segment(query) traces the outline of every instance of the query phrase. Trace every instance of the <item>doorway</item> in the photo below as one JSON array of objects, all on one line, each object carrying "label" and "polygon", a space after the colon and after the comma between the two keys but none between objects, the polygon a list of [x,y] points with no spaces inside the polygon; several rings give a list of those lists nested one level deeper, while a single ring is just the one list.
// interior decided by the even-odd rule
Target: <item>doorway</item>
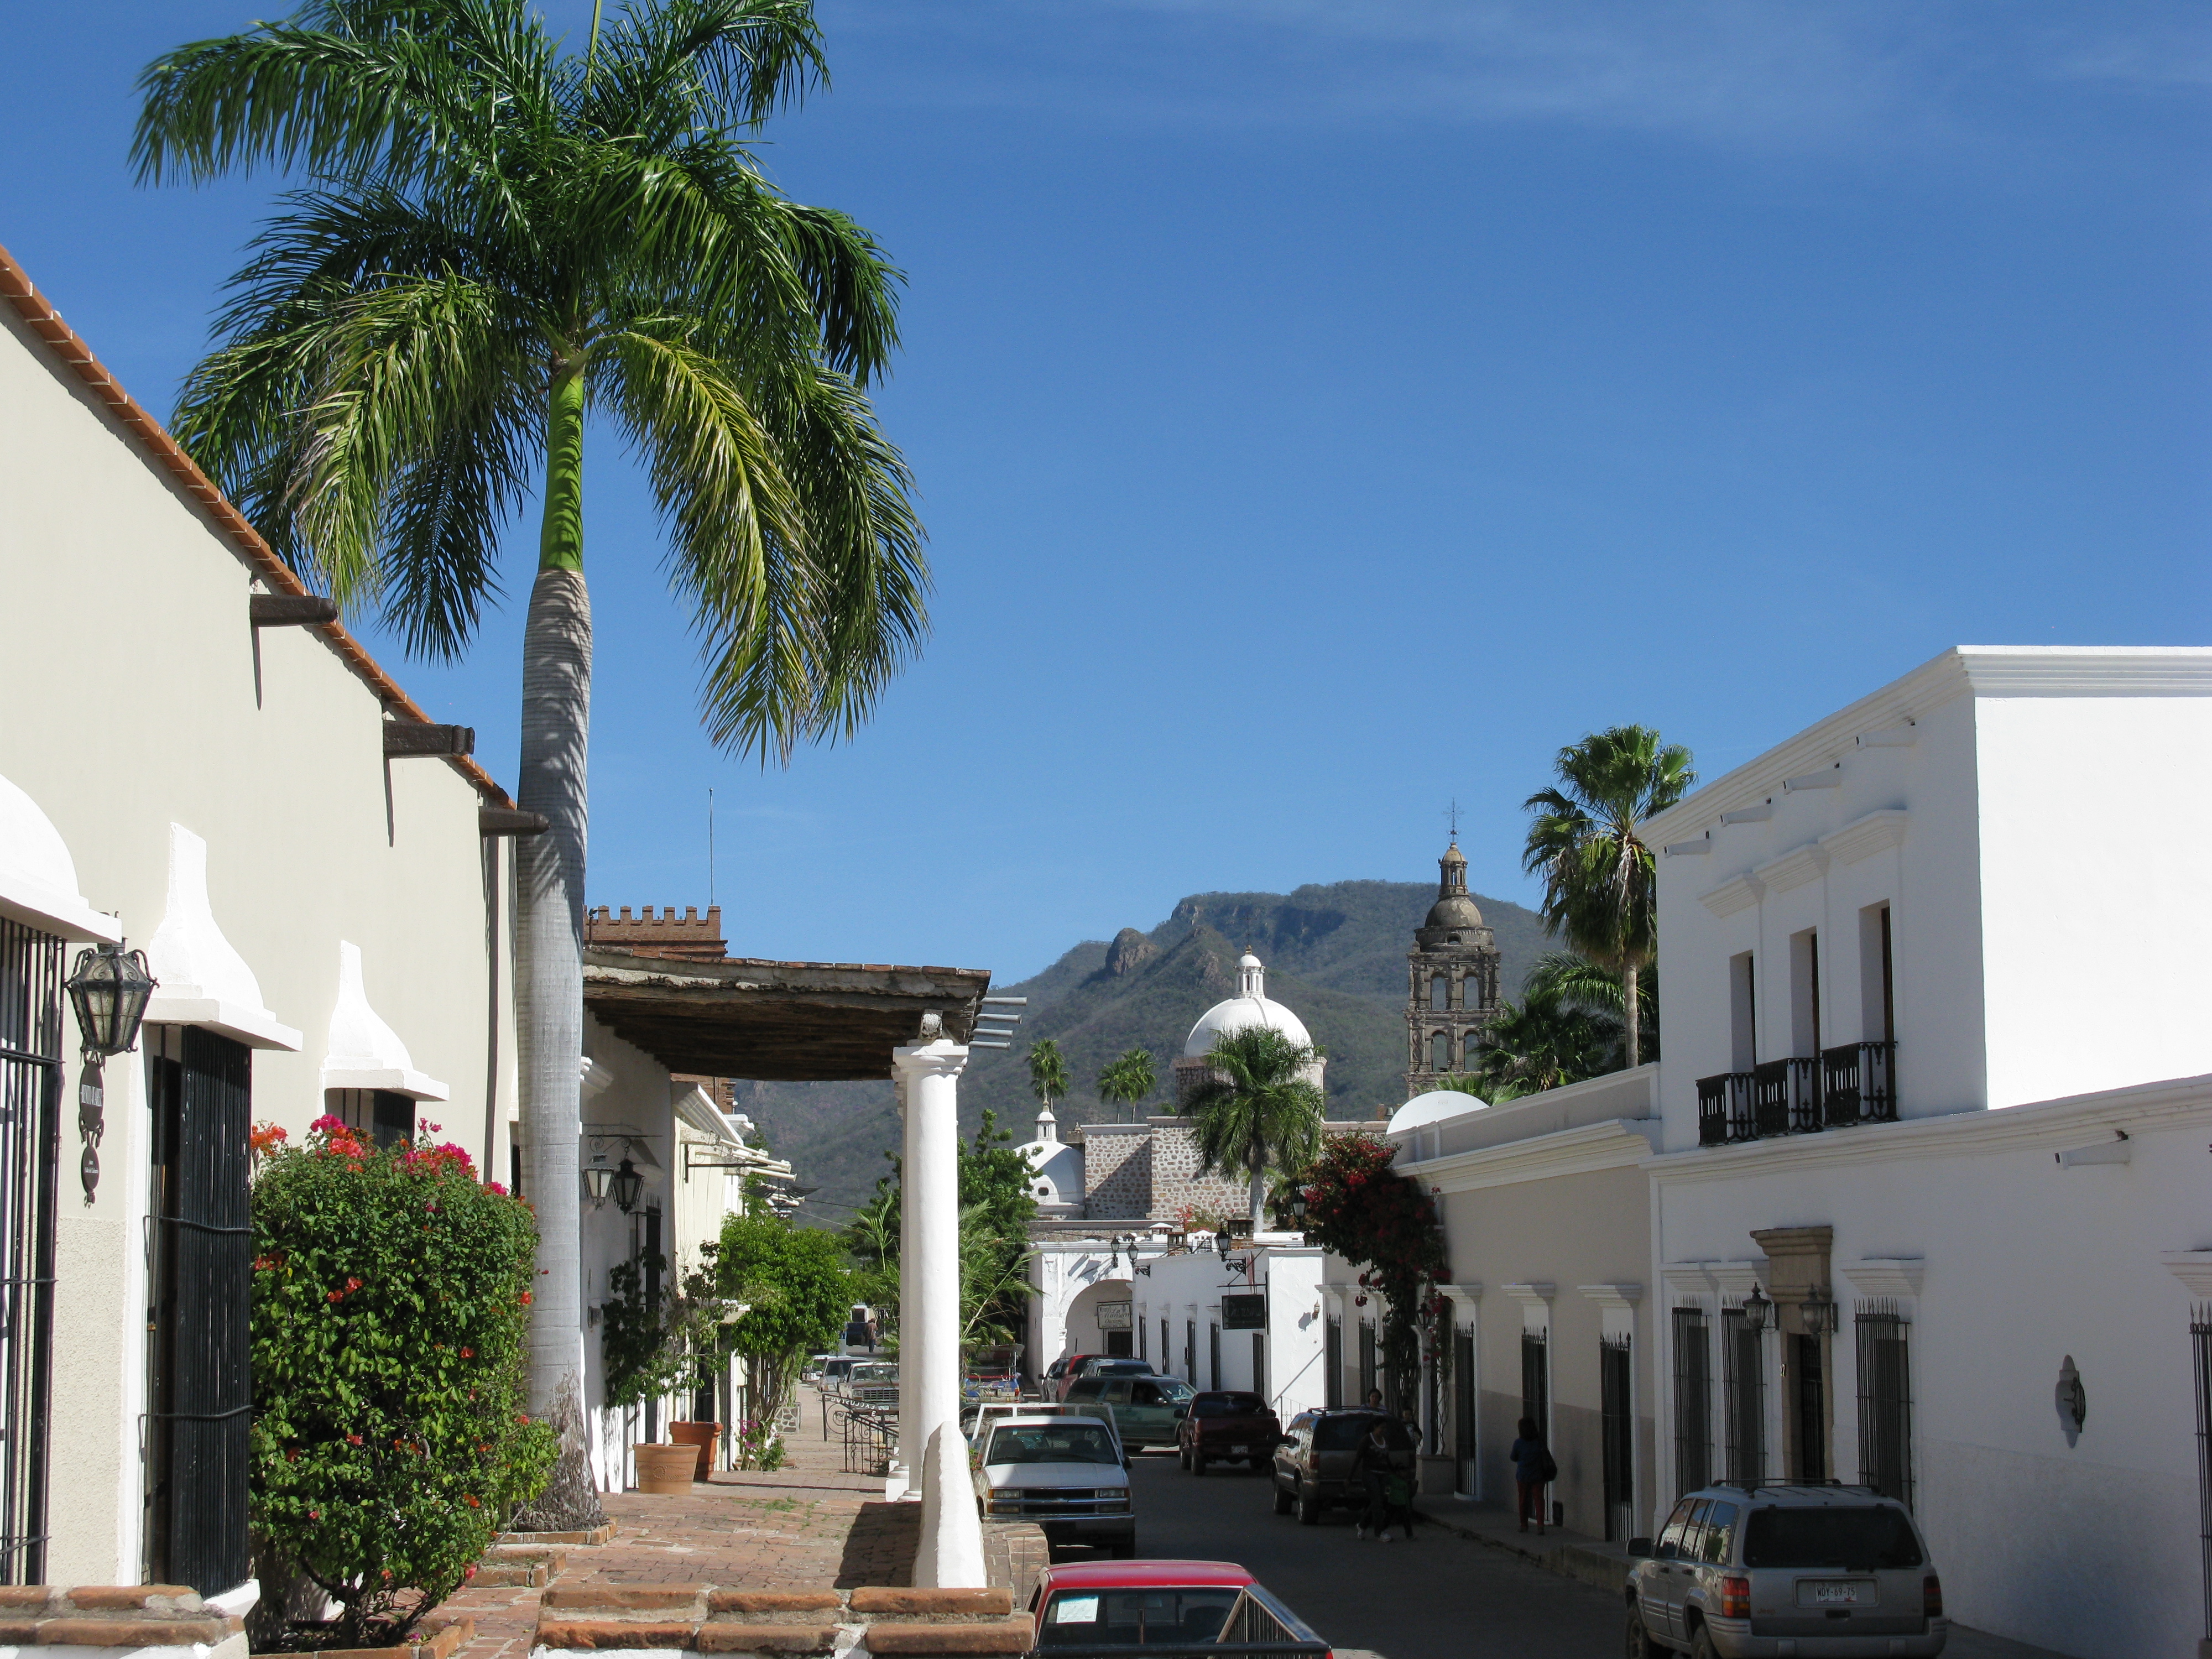
[{"label": "doorway", "polygon": [[188,1584],[205,1595],[242,1583],[250,1571],[246,1505],[250,1449],[250,1218],[248,1140],[251,1126],[251,1051],[246,1045],[196,1027],[149,1027],[146,1042],[153,1137],[149,1482],[150,1566],[155,1582]]},{"label": "doorway", "polygon": [[0,921],[0,1583],[36,1584],[46,1576],[51,1394],[63,1044],[61,1017],[64,941],[10,921]]},{"label": "doorway", "polygon": [[1795,1333],[1790,1337],[1796,1419],[1796,1479],[1815,1483],[1828,1479],[1825,1429],[1826,1419],[1822,1340],[1818,1336]]}]

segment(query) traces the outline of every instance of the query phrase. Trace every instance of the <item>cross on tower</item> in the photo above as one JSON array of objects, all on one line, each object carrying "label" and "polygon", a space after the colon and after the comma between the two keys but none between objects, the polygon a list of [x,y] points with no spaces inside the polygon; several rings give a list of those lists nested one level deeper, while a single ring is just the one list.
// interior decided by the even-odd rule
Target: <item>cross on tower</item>
[{"label": "cross on tower", "polygon": [[1455,842],[1457,827],[1458,811],[1455,796],[1446,814],[1449,826],[1452,841]]}]

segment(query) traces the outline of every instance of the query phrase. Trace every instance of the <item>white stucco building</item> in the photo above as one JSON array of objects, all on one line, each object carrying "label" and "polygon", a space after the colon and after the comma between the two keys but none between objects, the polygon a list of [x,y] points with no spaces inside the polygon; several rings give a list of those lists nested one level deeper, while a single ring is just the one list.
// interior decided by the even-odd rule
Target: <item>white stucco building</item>
[{"label": "white stucco building", "polygon": [[[2212,1295],[2212,975],[2201,947],[2212,929],[2212,866],[2177,853],[2171,832],[2212,812],[2212,650],[1961,647],[1807,729],[1654,819],[1667,1026],[1660,1083],[1662,1151],[1649,1163],[1658,1307],[1661,1501],[1705,1472],[1864,1480],[1909,1498],[1932,1538],[1952,1610],[1965,1623],[2093,1659],[2185,1659],[2207,1634],[2199,1435],[2212,1430],[2205,1297]],[[1742,1310],[1756,1286],[1771,1328],[1751,1333]]]}]

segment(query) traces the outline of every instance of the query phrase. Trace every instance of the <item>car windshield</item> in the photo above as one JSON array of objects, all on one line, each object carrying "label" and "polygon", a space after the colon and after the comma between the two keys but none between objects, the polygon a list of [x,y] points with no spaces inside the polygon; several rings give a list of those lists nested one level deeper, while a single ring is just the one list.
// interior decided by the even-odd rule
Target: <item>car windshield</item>
[{"label": "car windshield", "polygon": [[1747,1568],[1871,1570],[1918,1567],[1924,1560],[1911,1527],[1901,1510],[1879,1504],[1859,1507],[1759,1508],[1749,1516],[1742,1559]]},{"label": "car windshield", "polygon": [[1387,1447],[1394,1450],[1411,1450],[1411,1439],[1404,1424],[1395,1419],[1362,1415],[1324,1418],[1317,1424],[1315,1442],[1317,1450],[1349,1450],[1367,1436],[1377,1421],[1385,1425]]},{"label": "car windshield", "polygon": [[1184,1645],[1209,1644],[1218,1642],[1239,1593],[1234,1587],[1122,1589],[1068,1589],[1057,1592],[1048,1604],[1039,1632],[1041,1647],[1116,1644]]},{"label": "car windshield", "polygon": [[1201,1419],[1257,1415],[1266,1410],[1265,1403],[1257,1394],[1201,1394],[1192,1401],[1191,1415]]},{"label": "car windshield", "polygon": [[1001,1425],[994,1432],[986,1462],[991,1465],[1086,1462],[1119,1466],[1121,1458],[1107,1427],[1093,1420],[1072,1418],[1054,1423]]}]

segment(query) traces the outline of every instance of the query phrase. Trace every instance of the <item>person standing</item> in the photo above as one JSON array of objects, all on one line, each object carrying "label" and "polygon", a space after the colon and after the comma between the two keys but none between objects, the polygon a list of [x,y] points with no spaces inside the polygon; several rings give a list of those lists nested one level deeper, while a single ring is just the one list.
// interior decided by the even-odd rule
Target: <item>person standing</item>
[{"label": "person standing", "polygon": [[1523,1416],[1517,1424],[1518,1435],[1508,1455],[1515,1467],[1518,1503],[1519,1531],[1528,1532],[1531,1512],[1534,1514],[1538,1535],[1544,1535],[1546,1518],[1545,1491],[1557,1475],[1557,1466],[1534,1419]]}]

